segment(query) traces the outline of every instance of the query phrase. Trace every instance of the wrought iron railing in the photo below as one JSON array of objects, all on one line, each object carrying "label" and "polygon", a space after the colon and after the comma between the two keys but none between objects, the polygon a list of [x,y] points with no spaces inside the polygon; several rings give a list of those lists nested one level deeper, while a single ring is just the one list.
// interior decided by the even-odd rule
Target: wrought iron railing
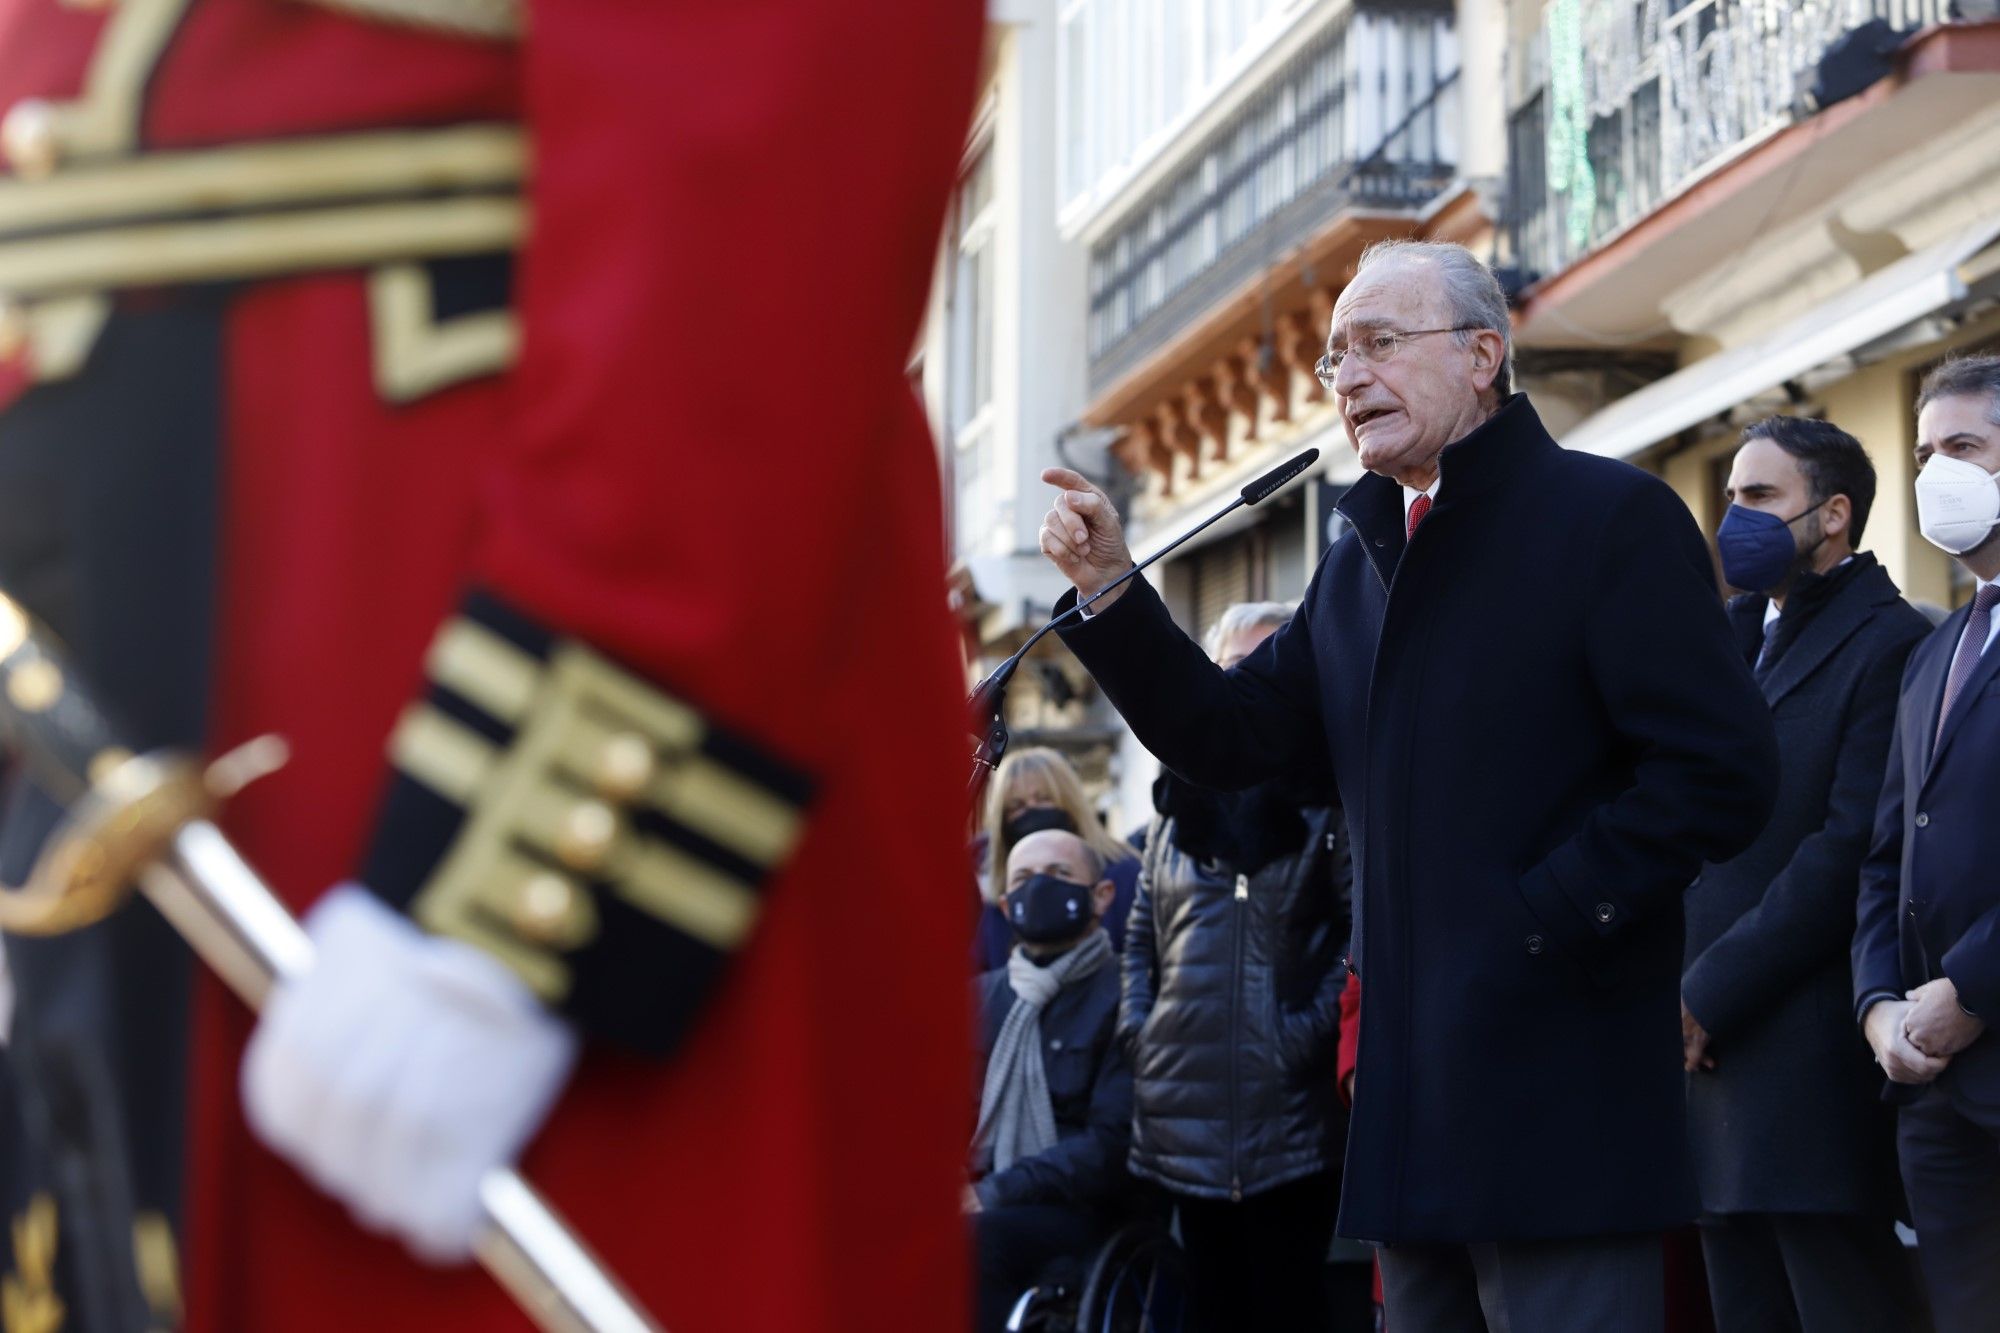
[{"label": "wrought iron railing", "polygon": [[1117,228],[1091,249],[1088,345],[1093,391],[1123,374],[1201,312],[1348,207],[1417,211],[1450,183],[1456,151],[1456,49],[1449,11],[1402,8],[1392,11],[1357,10],[1338,22],[1283,67],[1236,115],[1205,138],[1180,168],[1136,204]]},{"label": "wrought iron railing", "polygon": [[1510,220],[1518,262],[1531,279],[1556,273],[1678,194],[1740,150],[1793,120],[1801,82],[1840,38],[1877,21],[1896,34],[1949,20],[1953,0],[1551,0],[1540,32],[1527,52],[1528,94],[1513,110],[1510,129]]}]

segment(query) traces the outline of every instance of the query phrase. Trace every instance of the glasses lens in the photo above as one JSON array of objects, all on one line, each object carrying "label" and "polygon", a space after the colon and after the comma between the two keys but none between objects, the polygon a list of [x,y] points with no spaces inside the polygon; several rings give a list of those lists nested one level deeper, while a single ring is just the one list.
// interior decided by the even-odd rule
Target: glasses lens
[{"label": "glasses lens", "polygon": [[1378,332],[1363,337],[1355,344],[1356,348],[1364,358],[1372,364],[1377,364],[1385,362],[1392,358],[1400,347],[1401,338],[1397,334],[1390,332]]},{"label": "glasses lens", "polygon": [[1314,365],[1314,373],[1323,386],[1331,388],[1337,375],[1342,352],[1330,351],[1322,356]]}]

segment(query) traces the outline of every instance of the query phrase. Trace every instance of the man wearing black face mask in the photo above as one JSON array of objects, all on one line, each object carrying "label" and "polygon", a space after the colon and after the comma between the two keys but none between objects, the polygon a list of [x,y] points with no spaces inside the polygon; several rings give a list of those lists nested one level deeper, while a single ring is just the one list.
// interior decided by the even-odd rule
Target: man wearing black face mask
[{"label": "man wearing black face mask", "polygon": [[1053,1265],[1080,1260],[1108,1229],[1129,1181],[1124,1165],[1132,1132],[1131,1066],[1115,1036],[1121,982],[1115,956],[1099,921],[1114,896],[1099,854],[1073,832],[1051,829],[1028,834],[1008,857],[1004,909],[1020,941],[1005,967],[986,974],[977,983],[983,1075],[966,1207],[976,1215],[980,1330],[999,1330],[1019,1294],[1044,1279]]},{"label": "man wearing black face mask", "polygon": [[1866,853],[1906,656],[1929,628],[1869,553],[1855,553],[1875,491],[1873,468],[1857,440],[1824,421],[1776,417],[1748,427],[1728,478],[1730,507],[1716,538],[1727,582],[1747,592],[1729,605],[1739,642],[1772,709],[1783,766],[1776,811],[1759,840],[1733,860],[1707,866],[1686,897],[1688,935],[1682,1009],[1691,1145],[1701,1203],[1704,1254],[1719,1333],[1770,1329],[1890,1331],[1919,1327],[1914,1277],[1892,1225],[1898,1207],[1892,1114],[1878,1099],[1879,1078],[1850,1018],[1848,957],[1861,861]]}]

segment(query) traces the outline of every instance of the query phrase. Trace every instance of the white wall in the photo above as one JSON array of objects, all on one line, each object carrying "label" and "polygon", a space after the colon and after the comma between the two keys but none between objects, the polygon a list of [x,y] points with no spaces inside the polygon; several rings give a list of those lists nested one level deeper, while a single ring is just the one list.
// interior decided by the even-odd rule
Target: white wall
[{"label": "white wall", "polygon": [[[1004,609],[989,627],[998,633],[1025,618],[1023,603],[1047,606],[1058,583],[1037,554],[1037,533],[1047,497],[1038,473],[1057,460],[1054,438],[1083,411],[1085,386],[1086,251],[1056,231],[1056,9],[1058,0],[1011,0],[992,11],[990,81],[981,97],[967,159],[982,148],[991,154],[994,199],[993,262],[993,397],[989,419],[993,478],[978,512],[955,512],[960,554],[973,566],[980,596]],[[957,245],[956,225],[948,228],[923,346],[925,398],[942,435],[949,438],[949,386],[953,381],[949,280]]]},{"label": "white wall", "polygon": [[1056,0],[1039,0],[1037,18],[1014,29],[1016,94],[1002,109],[1020,153],[1015,164],[1013,215],[1015,237],[1012,326],[1002,345],[1012,354],[1016,481],[1012,549],[1037,557],[1038,531],[1048,492],[1039,480],[1040,471],[1058,461],[1054,442],[1059,432],[1078,418],[1086,402],[1087,250],[1082,244],[1063,240],[1057,230],[1058,194],[1056,145],[1058,129]]}]

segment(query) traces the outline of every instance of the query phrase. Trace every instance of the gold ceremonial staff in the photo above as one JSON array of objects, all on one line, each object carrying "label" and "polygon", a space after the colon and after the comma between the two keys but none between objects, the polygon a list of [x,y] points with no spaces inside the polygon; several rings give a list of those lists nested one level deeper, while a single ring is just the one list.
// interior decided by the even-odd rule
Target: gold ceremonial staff
[{"label": "gold ceremonial staff", "polygon": [[[0,728],[37,782],[67,809],[23,887],[0,886],[0,929],[19,934],[57,934],[77,929],[110,915],[135,883],[205,962],[251,1007],[259,1008],[274,981],[300,976],[314,965],[313,944],[302,928],[212,821],[220,804],[249,782],[283,765],[285,744],[272,736],[251,742],[204,767],[192,756],[169,753],[137,755],[117,744],[106,719],[64,663],[52,640],[15,602],[0,593]],[[496,1169],[480,1185],[486,1227],[474,1248],[481,1263],[547,1333],[662,1333],[533,1189],[510,1169]]]}]

